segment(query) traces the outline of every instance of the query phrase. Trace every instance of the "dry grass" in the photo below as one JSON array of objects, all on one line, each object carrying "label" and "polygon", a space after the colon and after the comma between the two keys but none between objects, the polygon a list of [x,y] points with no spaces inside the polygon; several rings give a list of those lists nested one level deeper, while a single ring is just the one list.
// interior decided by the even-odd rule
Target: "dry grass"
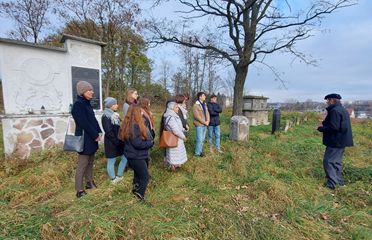
[{"label": "dry grass", "polygon": [[[195,146],[195,132],[192,128],[186,146],[189,159],[182,169],[174,173],[163,168],[163,150],[155,146],[151,152],[150,172],[155,181],[150,182],[147,192],[147,198],[155,207],[150,208],[138,203],[131,193],[132,171],[124,172],[124,180],[115,186],[111,185],[106,170],[107,161],[101,148],[96,155],[95,166],[95,180],[99,187],[81,199],[76,199],[74,188],[74,176],[77,162],[76,154],[66,153],[57,148],[45,151],[39,155],[34,155],[25,161],[15,158],[1,161],[0,202],[0,239],[7,239],[272,239],[372,239],[372,185],[371,155],[372,137],[371,122],[353,122],[354,139],[356,146],[346,150],[344,160],[344,176],[347,186],[331,191],[323,187],[325,182],[322,166],[322,158],[325,148],[321,144],[321,135],[314,130],[318,117],[298,126],[294,126],[289,132],[271,135],[271,126],[250,127],[250,142],[232,142],[228,140],[228,120],[231,113],[227,112],[222,117],[222,128],[221,143],[225,154],[210,153],[207,144],[204,145],[205,158],[196,158],[192,153]],[[161,111],[154,114],[159,119]],[[290,117],[290,114],[283,113],[283,117]]]}]

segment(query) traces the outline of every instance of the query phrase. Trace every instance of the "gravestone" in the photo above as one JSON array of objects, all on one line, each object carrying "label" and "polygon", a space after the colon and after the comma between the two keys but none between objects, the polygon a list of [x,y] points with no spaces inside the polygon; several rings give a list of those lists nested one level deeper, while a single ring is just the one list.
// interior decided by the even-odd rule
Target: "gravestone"
[{"label": "gravestone", "polygon": [[300,124],[300,117],[297,117],[296,122],[297,120],[296,125],[298,125]]},{"label": "gravestone", "polygon": [[280,127],[280,125],[281,111],[279,109],[275,109],[273,113],[272,128],[272,134],[274,134],[274,133],[279,131]]},{"label": "gravestone", "polygon": [[304,122],[308,121],[308,117],[306,115],[304,118]]},{"label": "gravestone", "polygon": [[59,42],[64,43],[64,47],[54,47],[8,39],[0,38],[0,67],[1,71],[5,114],[0,116],[2,121],[4,149],[7,156],[14,152],[24,157],[28,156],[32,152],[38,152],[43,149],[56,145],[63,145],[68,121],[70,116],[69,107],[77,95],[76,90],[76,83],[80,80],[85,80],[91,83],[96,97],[92,102],[98,122],[101,123],[102,110],[101,91],[101,49],[106,43],[64,34]]},{"label": "gravestone", "polygon": [[294,116],[292,124],[292,126],[295,126],[297,122],[297,118],[298,117]]},{"label": "gravestone", "polygon": [[289,130],[290,126],[290,120],[287,120],[286,119],[285,124],[283,131],[286,132]]},{"label": "gravestone", "polygon": [[249,138],[249,121],[247,117],[243,116],[233,116],[230,120],[230,125],[229,136],[230,140],[241,141],[248,140]]}]

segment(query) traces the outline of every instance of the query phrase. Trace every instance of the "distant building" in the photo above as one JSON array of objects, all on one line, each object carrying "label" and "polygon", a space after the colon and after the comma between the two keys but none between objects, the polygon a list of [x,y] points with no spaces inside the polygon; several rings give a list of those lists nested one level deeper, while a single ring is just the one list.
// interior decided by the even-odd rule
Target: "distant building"
[{"label": "distant building", "polygon": [[350,108],[346,108],[347,112],[348,110],[349,115],[351,118],[355,118],[355,114],[354,109]]},{"label": "distant building", "polygon": [[267,103],[267,107],[271,109],[277,109],[281,107],[282,105],[282,103],[278,102],[274,103]]}]

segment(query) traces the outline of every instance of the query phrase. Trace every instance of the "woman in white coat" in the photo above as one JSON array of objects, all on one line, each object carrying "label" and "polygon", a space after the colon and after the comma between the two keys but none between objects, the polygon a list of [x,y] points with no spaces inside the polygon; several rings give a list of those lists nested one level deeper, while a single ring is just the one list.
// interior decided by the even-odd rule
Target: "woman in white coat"
[{"label": "woman in white coat", "polygon": [[167,163],[170,170],[173,171],[178,167],[182,167],[182,165],[187,161],[187,157],[186,150],[184,143],[187,139],[183,131],[184,130],[181,119],[178,115],[179,108],[177,102],[168,103],[166,112],[163,115],[161,126],[161,134],[163,130],[172,131],[174,135],[178,136],[178,147],[166,148],[166,153]]}]

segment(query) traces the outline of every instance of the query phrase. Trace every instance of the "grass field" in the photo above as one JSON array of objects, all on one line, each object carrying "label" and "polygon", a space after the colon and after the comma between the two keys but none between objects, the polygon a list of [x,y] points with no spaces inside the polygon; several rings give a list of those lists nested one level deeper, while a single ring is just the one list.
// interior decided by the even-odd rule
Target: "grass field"
[{"label": "grass field", "polygon": [[[162,149],[156,146],[152,150],[149,170],[154,180],[150,183],[146,195],[147,200],[153,204],[154,208],[149,208],[137,202],[131,193],[131,181],[134,173],[129,170],[124,173],[124,180],[113,187],[106,171],[106,160],[102,146],[96,155],[94,170],[94,177],[99,189],[91,191],[81,199],[75,198],[74,182],[77,154],[64,152],[58,148],[45,151],[38,155],[32,155],[26,160],[12,158],[5,160],[3,150],[0,151],[1,158],[0,167],[0,239],[189,239],[372,239],[372,149],[372,121],[353,121],[354,148],[347,148],[344,155],[344,176],[346,187],[340,187],[334,191],[324,188],[326,181],[322,165],[322,159],[325,148],[321,143],[321,134],[315,130],[319,116],[313,114],[308,121],[293,127],[288,132],[271,135],[271,125],[266,126],[250,127],[250,140],[243,142],[233,142],[229,140],[229,121],[232,111],[224,111],[221,118],[221,143],[224,154],[209,153],[208,143],[204,144],[205,159],[193,156],[196,139],[194,127],[192,126],[186,146],[189,159],[181,170],[174,173],[164,169]],[[282,119],[290,119],[298,113],[282,113]],[[158,123],[162,113],[157,112],[155,118]]]}]

